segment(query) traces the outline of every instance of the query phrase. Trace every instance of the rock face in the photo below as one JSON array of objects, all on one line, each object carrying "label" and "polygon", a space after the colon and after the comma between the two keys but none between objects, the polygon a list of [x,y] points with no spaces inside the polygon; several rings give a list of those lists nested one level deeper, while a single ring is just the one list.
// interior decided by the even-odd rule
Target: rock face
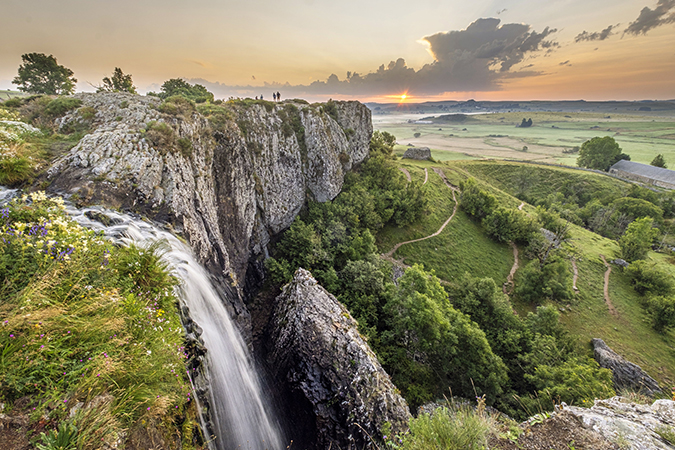
[{"label": "rock face", "polygon": [[[340,192],[345,172],[367,156],[372,127],[369,109],[357,102],[334,102],[336,114],[329,115],[321,105],[313,106],[299,101],[246,103],[242,101],[226,105],[216,127],[192,108],[164,108],[158,98],[118,93],[76,94],[83,102],[81,107],[68,113],[57,123],[63,130],[82,124],[84,107],[96,111],[90,130],[74,148],[56,160],[47,173],[51,191],[62,193],[77,193],[80,199],[139,212],[151,218],[169,222],[188,239],[197,256],[214,273],[220,273],[231,286],[240,287],[257,282],[269,239],[289,226],[309,197],[319,201],[331,200]],[[240,300],[234,300],[230,309],[246,323],[247,313]]]},{"label": "rock face", "polygon": [[564,406],[563,410],[573,414],[579,419],[584,427],[598,432],[608,440],[618,445],[622,448],[636,450],[657,450],[674,449],[671,445],[667,444],[656,432],[663,427],[672,429],[675,424],[675,402],[668,400],[657,400],[651,406],[633,403],[622,397],[614,397],[606,400],[596,400],[593,407],[589,409],[577,407]]},{"label": "rock face", "polygon": [[410,416],[406,402],[401,397],[369,347],[358,331],[356,322],[334,296],[325,291],[306,270],[298,269],[292,281],[284,287],[282,294],[276,299],[273,316],[270,322],[270,349],[268,359],[275,372],[275,379],[285,382],[290,398],[299,405],[307,404],[311,405],[311,415],[297,419],[313,423],[317,434],[307,437],[307,446],[318,449],[337,448],[345,449],[369,447],[372,443],[366,432],[375,439],[382,440],[382,427],[389,421],[393,432],[405,430]]},{"label": "rock face", "polygon": [[402,158],[410,159],[421,160],[429,160],[431,157],[431,153],[429,147],[413,147],[407,149]]},{"label": "rock face", "polygon": [[602,368],[610,369],[613,374],[613,380],[616,391],[620,391],[625,389],[637,391],[650,395],[662,392],[658,383],[637,365],[624,359],[605,344],[603,340],[595,338],[591,341],[594,351],[594,358]]}]

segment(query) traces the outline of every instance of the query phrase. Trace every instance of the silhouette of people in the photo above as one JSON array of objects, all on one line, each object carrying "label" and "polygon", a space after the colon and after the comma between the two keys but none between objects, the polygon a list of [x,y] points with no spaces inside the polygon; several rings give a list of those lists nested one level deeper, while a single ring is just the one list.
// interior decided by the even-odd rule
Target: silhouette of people
[{"label": "silhouette of people", "polygon": [[261,93],[260,98],[260,100],[263,100],[263,96]]},{"label": "silhouette of people", "polygon": [[273,98],[275,102],[277,100],[277,96],[276,93],[273,92]]},{"label": "silhouette of people", "polygon": [[280,94],[277,90],[276,97],[277,101],[280,101]]},{"label": "silhouette of people", "polygon": [[257,97],[256,95],[255,100],[258,100],[258,96]]}]

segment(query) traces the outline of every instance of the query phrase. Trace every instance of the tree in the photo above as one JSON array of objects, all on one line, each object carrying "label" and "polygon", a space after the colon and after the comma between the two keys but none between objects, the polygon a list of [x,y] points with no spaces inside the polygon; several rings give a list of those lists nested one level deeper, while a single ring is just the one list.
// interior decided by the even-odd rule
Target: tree
[{"label": "tree", "polygon": [[474,178],[470,178],[460,184],[461,193],[460,198],[460,207],[468,214],[479,219],[483,218],[490,214],[495,207],[497,202],[496,197],[486,191],[481,189]]},{"label": "tree", "polygon": [[135,94],[137,93],[133,83],[131,74],[124,74],[120,68],[116,67],[111,78],[107,77],[103,78],[103,86],[98,87],[96,92],[125,92]]},{"label": "tree", "polygon": [[622,152],[617,142],[612,137],[606,136],[604,137],[595,137],[590,140],[583,143],[579,152],[579,156],[577,160],[577,165],[581,167],[585,167],[598,170],[608,171],[611,166],[622,159],[630,160],[630,157]]},{"label": "tree", "polygon": [[664,158],[662,154],[658,154],[652,161],[650,165],[662,168],[667,168],[667,165]]},{"label": "tree", "polygon": [[179,78],[175,78],[164,82],[161,87],[161,92],[157,94],[160,98],[165,99],[174,96],[183,96],[197,103],[212,102],[214,101],[214,94],[210,92],[202,85],[197,84],[193,85]]},{"label": "tree", "polygon": [[652,228],[654,219],[647,217],[634,220],[628,227],[624,235],[619,240],[619,244],[624,259],[630,262],[638,260],[646,259],[649,250],[656,233],[656,230]]},{"label": "tree", "polygon": [[68,95],[74,92],[76,80],[73,76],[73,71],[63,66],[58,64],[56,58],[40,53],[30,53],[22,55],[23,64],[19,66],[18,75],[11,83],[19,85],[18,89],[23,92],[36,94],[59,95]]},{"label": "tree", "polygon": [[370,149],[371,155],[381,154],[388,158],[393,158],[393,150],[396,143],[396,137],[393,135],[385,131],[377,131],[377,130],[373,132],[370,143]]},{"label": "tree", "polygon": [[572,284],[572,277],[565,260],[559,256],[555,255],[549,257],[546,263],[542,265],[537,261],[532,262],[520,270],[515,289],[516,296],[526,303],[538,303],[547,298],[556,301],[561,301],[570,299],[573,295]]}]

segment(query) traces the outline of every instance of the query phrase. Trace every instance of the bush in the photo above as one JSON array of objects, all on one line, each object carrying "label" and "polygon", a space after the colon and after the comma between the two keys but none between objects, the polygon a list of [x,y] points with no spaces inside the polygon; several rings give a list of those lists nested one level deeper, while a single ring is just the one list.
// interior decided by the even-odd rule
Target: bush
[{"label": "bush", "polygon": [[58,97],[47,104],[44,110],[45,113],[53,118],[56,118],[65,115],[69,111],[76,108],[80,107],[82,104],[82,100],[70,97]]},{"label": "bush", "polygon": [[572,276],[565,260],[557,256],[548,257],[546,264],[541,264],[537,261],[533,261],[519,271],[515,288],[515,295],[525,302],[530,303],[540,303],[547,299],[558,301],[568,300],[573,297],[572,280]]},{"label": "bush", "polygon": [[496,197],[484,190],[479,188],[478,184],[474,178],[468,178],[467,180],[460,183],[460,188],[461,192],[460,199],[460,207],[468,214],[476,218],[481,219],[490,214],[495,207],[497,202]]},{"label": "bush", "polygon": [[672,276],[665,272],[658,269],[655,264],[644,261],[635,261],[626,268],[625,272],[632,284],[635,290],[641,295],[653,295],[666,296],[672,293],[674,285],[673,284]]},{"label": "bush", "polygon": [[619,244],[624,259],[630,262],[646,258],[651,247],[652,242],[657,232],[653,227],[653,219],[646,217],[641,219],[637,219],[629,225],[624,235],[619,240]]},{"label": "bush", "polygon": [[163,103],[159,105],[158,110],[163,113],[171,115],[189,117],[196,109],[195,103],[191,100],[185,97],[177,95],[165,99]]},{"label": "bush", "polygon": [[0,185],[13,186],[29,181],[33,178],[34,172],[30,162],[26,157],[11,157],[10,158],[0,159]]},{"label": "bush", "polygon": [[653,328],[660,333],[663,333],[668,330],[675,327],[675,298],[671,298],[662,296],[653,296],[648,298],[646,303],[647,309],[652,321]]},{"label": "bush", "polygon": [[490,212],[482,221],[482,224],[488,234],[494,239],[499,242],[517,242],[523,244],[527,244],[531,239],[532,234],[537,232],[537,228],[531,218],[525,213],[521,211],[502,207],[498,207]]},{"label": "bush", "polygon": [[5,107],[14,108],[20,107],[23,103],[21,99],[17,97],[6,100],[0,104],[1,105]]},{"label": "bush", "polygon": [[410,420],[410,432],[403,437],[399,448],[413,450],[479,450],[487,448],[487,442],[493,425],[491,419],[483,413],[468,407],[460,407],[454,410],[443,407],[439,407],[432,414],[424,413],[417,417]]},{"label": "bush", "polygon": [[164,122],[151,121],[146,126],[145,138],[158,150],[161,152],[175,148],[176,142],[176,136],[175,132],[171,126]]}]

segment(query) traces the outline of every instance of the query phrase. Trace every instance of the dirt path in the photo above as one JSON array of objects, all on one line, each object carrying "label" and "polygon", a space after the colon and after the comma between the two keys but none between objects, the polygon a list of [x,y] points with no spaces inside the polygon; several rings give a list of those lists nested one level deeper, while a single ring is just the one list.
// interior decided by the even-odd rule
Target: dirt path
[{"label": "dirt path", "polygon": [[509,242],[513,250],[514,262],[506,281],[503,285],[503,293],[508,295],[512,293],[514,286],[513,279],[515,274],[519,267],[519,262],[518,258],[519,252],[517,247],[515,243]]},{"label": "dirt path", "polygon": [[428,170],[426,167],[424,170],[425,174],[425,178],[423,184],[423,185],[427,183],[428,179]]},{"label": "dirt path", "polygon": [[518,207],[519,210],[522,210],[525,204],[523,201]]},{"label": "dirt path", "polygon": [[[455,186],[450,183],[447,178],[444,172],[439,168],[435,167],[431,169],[438,174],[444,182],[448,188],[449,187],[454,192],[459,192],[459,189]],[[453,199],[455,199],[454,194],[453,192]]]},{"label": "dirt path", "polygon": [[577,283],[578,277],[578,269],[576,263],[576,259],[572,257],[571,261],[573,270],[573,288],[576,293],[578,290],[576,283]]},{"label": "dirt path", "polygon": [[408,170],[402,167],[399,167],[399,170],[404,173],[404,174],[406,177],[408,182],[411,182],[411,176]]},{"label": "dirt path", "polygon": [[453,188],[453,200],[455,203],[452,214],[442,225],[438,230],[430,235],[420,238],[412,240],[402,242],[395,245],[390,251],[383,255],[384,259],[393,260],[393,254],[403,245],[417,242],[425,240],[439,235],[454,217],[457,211],[458,203],[455,195],[455,191]]},{"label": "dirt path", "polygon": [[604,298],[609,310],[610,314],[614,315],[614,316],[618,315],[616,310],[611,302],[609,295],[609,278],[611,271],[611,266],[607,262],[604,255],[599,255],[607,269],[604,276]]}]

